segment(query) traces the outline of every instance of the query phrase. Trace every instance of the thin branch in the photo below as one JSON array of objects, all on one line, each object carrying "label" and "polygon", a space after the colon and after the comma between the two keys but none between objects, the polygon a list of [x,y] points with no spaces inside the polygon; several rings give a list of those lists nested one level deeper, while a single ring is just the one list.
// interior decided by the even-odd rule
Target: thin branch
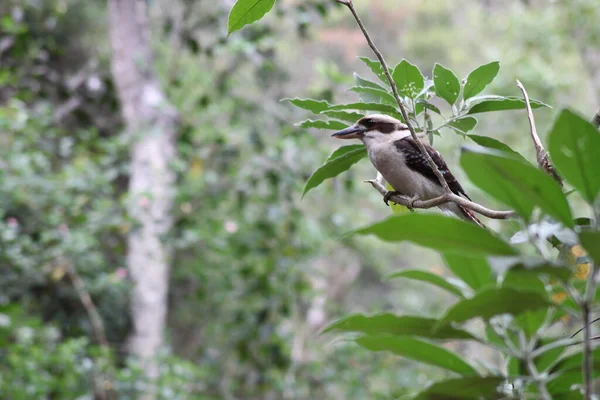
[{"label": "thin branch", "polygon": [[419,139],[409,119],[408,114],[400,97],[395,83],[389,72],[389,69],[382,54],[377,48],[357,13],[354,7],[352,0],[335,0],[338,2],[348,7],[354,17],[370,47],[377,57],[383,69],[383,71],[392,89],[393,94],[406,124],[411,134],[411,136],[418,146],[420,151],[427,161],[446,193],[452,193],[448,185],[448,184],[422,143]]},{"label": "thin branch", "polygon": [[[410,208],[427,209],[435,207],[449,202],[453,202],[463,207],[467,208],[487,217],[494,219],[506,219],[514,217],[516,215],[514,211],[502,211],[492,210],[461,197],[451,192],[435,198],[427,200],[414,200],[409,197],[398,195],[392,195],[389,199],[393,202]],[[367,180],[363,182],[369,183],[378,191],[384,196],[388,191],[385,186],[380,183],[377,179],[372,180]]]},{"label": "thin branch", "polygon": [[517,86],[522,91],[524,98],[527,111],[532,139],[536,150],[537,160],[538,166],[556,180],[562,187],[562,179],[558,173],[555,170],[550,161],[549,156],[542,143],[537,133],[533,114],[530,103],[529,97],[526,90],[520,81],[517,79]]}]

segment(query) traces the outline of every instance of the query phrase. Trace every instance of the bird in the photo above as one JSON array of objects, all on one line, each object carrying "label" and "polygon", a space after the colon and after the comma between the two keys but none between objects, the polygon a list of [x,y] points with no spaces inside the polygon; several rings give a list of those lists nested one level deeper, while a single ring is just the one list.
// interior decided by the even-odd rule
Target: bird
[{"label": "bird", "polygon": [[[331,135],[339,139],[358,139],[362,141],[366,148],[370,161],[376,169],[392,187],[394,191],[388,191],[384,197],[384,201],[387,205],[390,197],[396,194],[411,197],[411,205],[416,199],[427,200],[444,195],[444,189],[427,160],[412,137],[408,126],[400,121],[390,116],[381,114],[371,114],[361,118],[353,125]],[[422,142],[423,146],[442,174],[452,192],[461,197],[471,200],[461,185],[454,176],[439,152],[427,143]],[[443,212],[452,214],[483,227],[483,223],[467,208],[452,202],[438,206]]]}]

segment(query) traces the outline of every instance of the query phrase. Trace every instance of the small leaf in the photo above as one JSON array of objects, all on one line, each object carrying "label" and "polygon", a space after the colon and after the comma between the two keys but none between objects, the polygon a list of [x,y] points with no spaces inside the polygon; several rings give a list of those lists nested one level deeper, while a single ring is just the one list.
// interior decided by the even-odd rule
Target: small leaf
[{"label": "small leaf", "polygon": [[372,103],[367,103],[360,102],[356,103],[352,103],[330,106],[326,111],[349,110],[376,111],[384,113],[393,116],[393,117],[401,120],[402,117],[395,107],[386,104]]},{"label": "small leaf", "polygon": [[361,234],[373,234],[385,241],[410,241],[423,246],[446,253],[481,255],[512,255],[516,253],[515,249],[489,231],[474,224],[451,217],[437,214],[422,214],[412,213],[405,215],[392,216],[387,219],[369,226],[359,229],[354,233]]},{"label": "small leaf", "polygon": [[311,99],[300,99],[297,98],[293,99],[284,99],[281,101],[288,101],[297,107],[313,112],[314,114],[318,114],[330,107],[330,105],[326,100],[319,101]]},{"label": "small leaf", "polygon": [[[495,111],[512,110],[525,109],[526,107],[524,100],[520,98],[514,97],[492,96],[480,96],[482,97],[472,98],[469,103],[470,107],[468,114],[473,114],[485,112]],[[530,99],[530,104],[532,109],[535,109],[543,107],[549,107],[548,105],[536,100]],[[478,102],[477,103],[473,105],[474,102]]]},{"label": "small leaf", "polygon": [[344,121],[349,122],[353,124],[358,121],[358,120],[364,116],[364,114],[357,113],[344,111],[324,111],[320,113],[326,115],[329,117]]},{"label": "small leaf", "polygon": [[579,237],[582,245],[586,249],[589,256],[593,259],[596,264],[600,264],[600,232],[587,230],[579,233]]},{"label": "small leaf", "polygon": [[433,69],[433,79],[436,93],[443,99],[451,105],[455,103],[458,98],[460,91],[460,81],[450,69],[447,69],[441,65],[436,63]]},{"label": "small leaf", "polygon": [[476,118],[472,117],[464,117],[459,119],[451,121],[447,125],[458,133],[461,134],[465,134],[470,131],[474,129],[478,122]]},{"label": "small leaf", "polygon": [[369,335],[387,334],[396,335],[408,335],[434,339],[471,340],[476,339],[469,332],[448,326],[435,330],[433,329],[438,320],[416,316],[399,316],[389,313],[383,313],[370,316],[366,316],[362,314],[354,314],[344,317],[333,322],[324,329],[323,334],[334,331],[363,333]]},{"label": "small leaf", "polygon": [[388,279],[401,278],[405,278],[419,281],[426,282],[439,287],[447,291],[460,297],[464,297],[461,289],[443,277],[433,273],[427,271],[419,270],[413,270],[405,270],[393,273],[386,278]]},{"label": "small leaf", "polygon": [[582,196],[590,203],[594,202],[600,190],[600,164],[597,159],[600,152],[600,135],[593,125],[578,115],[567,109],[563,109],[559,115],[550,133],[549,142],[549,150],[553,163],[563,177],[579,190]]},{"label": "small leaf", "polygon": [[492,400],[498,400],[507,398],[505,394],[500,391],[500,387],[506,380],[502,377],[489,376],[487,377],[463,377],[451,379],[435,383],[411,399],[414,400],[477,400],[481,399]]},{"label": "small leaf", "polygon": [[455,275],[462,280],[468,285],[475,290],[477,290],[487,285],[495,283],[490,266],[489,265],[485,258],[467,257],[460,254],[443,254],[447,267]]},{"label": "small leaf", "polygon": [[333,159],[328,159],[325,164],[320,167],[311,175],[306,184],[303,191],[302,198],[309,191],[319,185],[327,179],[332,178],[349,169],[351,166],[367,156],[367,152],[363,145],[361,148],[357,148]]},{"label": "small leaf", "polygon": [[385,75],[382,67],[380,62],[376,60],[372,60],[366,57],[359,57],[359,59],[365,63],[369,68],[382,82],[386,84],[386,86],[390,84],[389,83]]},{"label": "small leaf", "polygon": [[393,105],[397,104],[394,97],[387,92],[379,89],[367,87],[362,87],[359,86],[348,89],[358,94],[359,94],[360,100],[366,102],[372,102],[383,103]]},{"label": "small leaf", "polygon": [[455,353],[450,351],[445,348],[423,340],[407,336],[378,335],[376,336],[366,336],[356,339],[356,343],[365,348],[371,351],[389,351],[397,355],[431,365],[437,366],[460,374],[469,375],[477,375],[476,370],[459,356]]},{"label": "small leaf", "polygon": [[551,304],[544,296],[534,292],[523,292],[510,288],[488,288],[477,293],[474,297],[462,300],[452,306],[440,320],[438,325],[442,327],[454,322],[463,322],[478,317],[488,319],[496,315],[507,314],[518,315],[529,310],[535,310],[547,307]]},{"label": "small leaf", "polygon": [[357,86],[368,88],[378,89],[387,92],[388,90],[384,87],[375,82],[365,79],[359,76],[358,74],[354,73],[354,78]]},{"label": "small leaf", "polygon": [[270,11],[275,3],[275,0],[238,0],[231,10],[228,20],[228,35],[240,29],[244,26],[252,23],[262,18],[266,13]]},{"label": "small leaf", "polygon": [[519,153],[514,150],[504,143],[496,139],[489,137],[470,134],[466,137],[468,137],[480,146],[505,152],[509,153],[516,158],[520,158],[519,159],[524,162],[528,161]]},{"label": "small leaf", "polygon": [[299,125],[302,128],[311,128],[322,129],[337,130],[341,130],[349,126],[343,122],[332,120],[327,121],[321,120],[313,120],[309,119],[301,122]]},{"label": "small leaf", "polygon": [[545,173],[529,163],[524,163],[520,160],[513,158],[507,154],[491,150],[468,148],[463,147],[463,152],[461,158],[461,165],[473,183],[495,198],[511,207],[520,215],[528,221],[536,205],[548,214],[568,227],[573,227],[572,215],[566,198],[559,184]]},{"label": "small leaf", "polygon": [[424,87],[425,80],[418,67],[412,64],[406,60],[402,60],[393,70],[392,77],[396,85],[399,92],[403,95],[414,99]]},{"label": "small leaf", "polygon": [[463,91],[463,98],[465,101],[478,94],[489,84],[494,80],[500,69],[499,63],[498,61],[479,66],[469,74]]}]

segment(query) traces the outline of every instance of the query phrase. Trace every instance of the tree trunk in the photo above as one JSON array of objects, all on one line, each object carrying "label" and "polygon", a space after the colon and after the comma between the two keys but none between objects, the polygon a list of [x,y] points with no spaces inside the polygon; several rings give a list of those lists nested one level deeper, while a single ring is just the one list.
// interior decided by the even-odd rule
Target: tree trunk
[{"label": "tree trunk", "polygon": [[[153,67],[148,25],[144,0],[109,0],[110,34],[112,53],[112,71],[131,143],[131,156],[128,210],[135,222],[128,238],[127,264],[134,285],[131,296],[131,309],[134,327],[129,340],[129,351],[143,362],[145,372],[151,380],[158,375],[157,365],[153,359],[162,343],[165,324],[171,250],[165,242],[164,236],[172,226],[171,210],[175,175],[168,165],[176,155],[175,136],[177,129],[177,112],[168,102],[161,88]],[[151,392],[147,398],[155,397]]]}]

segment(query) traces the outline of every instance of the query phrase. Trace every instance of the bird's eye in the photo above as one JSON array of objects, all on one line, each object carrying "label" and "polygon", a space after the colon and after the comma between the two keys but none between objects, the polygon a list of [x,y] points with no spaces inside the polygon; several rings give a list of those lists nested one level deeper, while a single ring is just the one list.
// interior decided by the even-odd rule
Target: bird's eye
[{"label": "bird's eye", "polygon": [[367,119],[363,121],[363,125],[367,127],[369,127],[373,126],[374,122],[372,119]]}]

